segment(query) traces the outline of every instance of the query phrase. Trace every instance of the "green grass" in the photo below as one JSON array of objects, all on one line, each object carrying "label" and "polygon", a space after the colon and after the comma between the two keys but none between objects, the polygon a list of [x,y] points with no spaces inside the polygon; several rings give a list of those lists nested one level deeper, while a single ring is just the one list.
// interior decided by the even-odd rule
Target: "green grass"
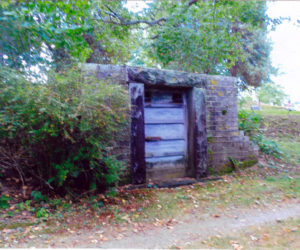
[{"label": "green grass", "polygon": [[[300,111],[288,111],[286,108],[275,106],[270,105],[266,104],[261,104],[261,110],[255,111],[253,112],[263,115],[281,115],[279,116],[286,115],[300,115]],[[245,105],[242,107],[248,110],[251,110],[251,107],[248,105]]]},{"label": "green grass", "polygon": [[29,222],[16,222],[9,224],[4,223],[0,222],[0,230],[7,229],[11,229],[24,228],[28,228],[26,227],[34,225],[37,223]]},{"label": "green grass", "polygon": [[208,248],[237,249],[300,249],[300,240],[299,236],[300,230],[300,218],[294,218],[278,223],[267,224],[267,225],[260,227],[251,227],[241,230],[238,232],[229,234],[229,236],[215,236],[208,239],[200,242],[195,242],[191,245],[181,246],[187,248],[191,248],[195,249],[200,248]]},{"label": "green grass", "polygon": [[281,138],[279,139],[273,139],[278,145],[280,149],[283,153],[283,156],[284,160],[288,162],[288,163],[300,165],[300,138],[290,138],[292,137],[288,135],[286,136],[281,136]]},{"label": "green grass", "polygon": [[204,186],[200,185],[197,185],[178,188],[172,192],[165,190],[157,191],[156,202],[151,204],[152,205],[143,209],[143,214],[148,219],[158,218],[161,219],[168,219],[182,216],[182,211],[189,211],[194,210],[205,211],[212,213],[222,212],[223,209],[233,206],[240,207],[250,207],[258,203],[269,203],[275,200],[280,200],[290,198],[300,197],[300,177],[291,178],[286,176],[282,176],[280,177],[268,177],[265,179],[253,178],[239,178],[233,179],[228,182],[221,181],[208,184]]}]

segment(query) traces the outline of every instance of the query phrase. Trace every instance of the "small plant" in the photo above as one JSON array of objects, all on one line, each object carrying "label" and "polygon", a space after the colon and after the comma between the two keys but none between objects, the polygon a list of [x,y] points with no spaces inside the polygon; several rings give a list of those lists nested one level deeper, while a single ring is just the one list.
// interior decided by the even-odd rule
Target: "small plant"
[{"label": "small plant", "polygon": [[229,159],[232,164],[235,171],[239,171],[239,168],[242,163],[242,162],[237,160],[232,157],[229,157]]},{"label": "small plant", "polygon": [[46,202],[48,201],[48,197],[45,197],[47,196],[41,194],[41,192],[37,191],[32,191],[31,195],[35,201],[39,203],[42,202]]},{"label": "small plant", "polygon": [[9,202],[11,198],[9,196],[5,195],[1,195],[0,198],[0,209],[6,209],[10,207],[9,204]]},{"label": "small plant", "polygon": [[260,150],[264,153],[275,157],[280,159],[281,158],[283,153],[279,148],[277,143],[265,137],[261,134],[256,134],[258,135],[253,136],[253,142],[257,145],[259,146]]},{"label": "small plant", "polygon": [[39,218],[45,218],[49,217],[49,212],[44,208],[39,208],[36,213],[36,217]]},{"label": "small plant", "polygon": [[32,200],[28,200],[24,202],[22,202],[16,205],[17,208],[22,211],[25,210],[29,211],[33,211],[34,209],[31,205]]},{"label": "small plant", "polygon": [[118,192],[116,188],[112,187],[114,188],[110,188],[106,193],[106,196],[111,197],[116,197]]},{"label": "small plant", "polygon": [[63,204],[62,199],[54,199],[49,201],[49,205],[51,205],[55,207],[56,208],[61,207]]},{"label": "small plant", "polygon": [[238,113],[238,120],[239,130],[243,130],[245,133],[245,134],[250,136],[251,137],[255,134],[259,132],[259,130],[261,123],[263,119],[262,115],[258,114],[254,112],[249,112],[245,110],[240,110]]}]

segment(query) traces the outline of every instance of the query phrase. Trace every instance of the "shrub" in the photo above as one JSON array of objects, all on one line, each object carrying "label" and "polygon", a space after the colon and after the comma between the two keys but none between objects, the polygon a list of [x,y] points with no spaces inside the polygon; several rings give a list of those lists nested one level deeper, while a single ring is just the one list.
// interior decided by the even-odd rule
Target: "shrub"
[{"label": "shrub", "polygon": [[10,207],[9,205],[10,197],[3,195],[1,195],[0,198],[0,209],[6,209]]},{"label": "shrub", "polygon": [[82,72],[74,67],[62,73],[48,72],[46,83],[35,83],[28,80],[21,74],[6,68],[1,68],[0,75],[0,167],[10,174],[18,174],[23,183],[29,180],[36,186],[61,192],[91,189],[104,188],[118,181],[119,175],[122,169],[122,163],[114,153],[123,137],[121,130],[128,122],[128,96],[125,88],[119,85],[100,82],[93,78],[84,76]]},{"label": "shrub", "polygon": [[245,133],[245,134],[250,136],[250,137],[255,134],[259,131],[259,128],[263,119],[262,115],[258,114],[254,112],[249,112],[245,110],[240,110],[238,113],[238,122],[239,130],[243,130]]},{"label": "shrub", "polygon": [[266,154],[273,156],[277,158],[281,158],[282,154],[282,152],[279,148],[277,143],[265,137],[261,134],[256,134],[258,135],[253,136],[253,142],[257,145],[258,145],[261,151]]},{"label": "shrub", "polygon": [[243,130],[247,136],[248,135],[249,135],[254,144],[258,145],[260,151],[266,154],[273,156],[277,158],[281,158],[282,153],[279,148],[276,142],[273,141],[269,139],[264,136],[263,135],[260,130],[260,126],[263,120],[263,116],[254,112],[249,112],[245,110],[240,110],[238,114],[238,118],[239,130]]}]

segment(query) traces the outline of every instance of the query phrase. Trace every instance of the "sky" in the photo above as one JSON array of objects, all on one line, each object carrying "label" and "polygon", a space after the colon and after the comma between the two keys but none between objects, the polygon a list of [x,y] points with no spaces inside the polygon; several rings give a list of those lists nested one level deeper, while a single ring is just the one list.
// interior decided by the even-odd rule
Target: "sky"
[{"label": "sky", "polygon": [[277,1],[273,2],[268,2],[268,15],[273,18],[280,17],[291,17],[291,22],[286,21],[277,26],[276,30],[269,33],[269,36],[273,43],[273,49],[271,55],[272,64],[279,69],[280,75],[271,78],[274,82],[283,86],[286,93],[289,95],[292,102],[300,102],[300,24],[294,25],[298,17],[300,21],[300,1]]},{"label": "sky", "polygon": [[[271,18],[288,17],[292,20],[284,22],[276,27],[275,31],[270,31],[268,35],[271,40],[273,45],[273,49],[271,53],[271,59],[274,67],[278,68],[279,72],[278,76],[272,76],[271,79],[277,84],[283,86],[284,91],[289,95],[292,102],[300,102],[300,22],[298,25],[294,25],[298,17],[300,21],[300,1],[269,1],[267,5],[268,7],[267,13]],[[138,12],[148,5],[143,1],[129,1],[127,3],[127,7],[132,11]]]}]

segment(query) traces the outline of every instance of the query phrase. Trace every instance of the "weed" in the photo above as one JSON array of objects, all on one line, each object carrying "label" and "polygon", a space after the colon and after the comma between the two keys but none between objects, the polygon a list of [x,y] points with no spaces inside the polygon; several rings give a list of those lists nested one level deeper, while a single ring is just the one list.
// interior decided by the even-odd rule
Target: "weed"
[{"label": "weed", "polygon": [[233,157],[229,157],[229,159],[233,166],[235,170],[235,171],[239,171],[239,168],[242,163],[242,162],[235,159]]},{"label": "weed", "polygon": [[278,144],[274,141],[267,138],[261,134],[256,134],[258,135],[253,136],[253,142],[257,145],[259,146],[260,150],[264,153],[275,157],[280,159],[282,156],[283,152],[279,149]]},{"label": "weed", "polygon": [[42,202],[48,202],[48,197],[44,195],[40,194],[42,193],[38,191],[32,191],[31,195],[35,201],[39,203]]},{"label": "weed", "polygon": [[49,212],[44,208],[39,208],[38,210],[37,208],[36,217],[39,218],[45,218],[49,217]]},{"label": "weed", "polygon": [[27,201],[16,204],[16,208],[20,210],[20,211],[24,211],[24,210],[32,212],[34,212],[35,209],[31,205],[32,200],[27,200]]},{"label": "weed", "polygon": [[49,201],[49,205],[51,205],[57,208],[61,206],[62,206],[62,203],[63,205],[62,199],[53,199]]},{"label": "weed", "polygon": [[251,136],[259,132],[259,128],[263,119],[262,115],[258,114],[254,112],[249,112],[245,110],[240,110],[238,113],[238,120],[239,130],[243,130],[247,136],[248,135]]},{"label": "weed", "polygon": [[10,207],[9,205],[9,201],[12,199],[8,196],[6,195],[1,195],[0,198],[0,209],[6,209]]}]

